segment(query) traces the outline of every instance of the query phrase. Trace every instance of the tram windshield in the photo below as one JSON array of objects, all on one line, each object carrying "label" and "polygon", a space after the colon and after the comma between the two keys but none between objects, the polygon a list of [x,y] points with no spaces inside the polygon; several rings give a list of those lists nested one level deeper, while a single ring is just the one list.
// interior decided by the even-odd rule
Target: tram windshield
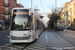
[{"label": "tram windshield", "polygon": [[31,28],[31,23],[29,17],[29,10],[14,10],[13,13],[12,23],[11,30],[30,30]]}]

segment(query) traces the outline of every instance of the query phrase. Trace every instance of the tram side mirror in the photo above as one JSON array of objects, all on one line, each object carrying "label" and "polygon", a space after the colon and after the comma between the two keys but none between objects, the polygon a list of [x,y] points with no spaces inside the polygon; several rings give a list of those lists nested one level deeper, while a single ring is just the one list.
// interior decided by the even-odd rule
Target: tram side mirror
[{"label": "tram side mirror", "polygon": [[33,21],[32,20],[32,16],[29,16],[29,20]]},{"label": "tram side mirror", "polygon": [[41,20],[44,16],[40,16]]},{"label": "tram side mirror", "polygon": [[33,18],[33,13],[31,13],[30,19],[32,22]]}]

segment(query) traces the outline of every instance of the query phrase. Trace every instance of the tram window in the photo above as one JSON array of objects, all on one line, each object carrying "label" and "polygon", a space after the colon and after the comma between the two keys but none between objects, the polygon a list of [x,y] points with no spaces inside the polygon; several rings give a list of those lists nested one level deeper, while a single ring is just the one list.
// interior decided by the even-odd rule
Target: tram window
[{"label": "tram window", "polygon": [[40,24],[38,20],[37,22],[37,30],[41,29],[40,28]]},{"label": "tram window", "polygon": [[33,16],[31,14],[30,18],[31,24],[31,28],[33,31]]},{"label": "tram window", "polygon": [[41,31],[41,22],[39,20],[39,28]]},{"label": "tram window", "polygon": [[37,31],[38,29],[38,20],[37,22]]},{"label": "tram window", "polygon": [[38,21],[38,30],[40,30],[40,21]]},{"label": "tram window", "polygon": [[31,23],[31,28],[33,31],[33,20]]}]

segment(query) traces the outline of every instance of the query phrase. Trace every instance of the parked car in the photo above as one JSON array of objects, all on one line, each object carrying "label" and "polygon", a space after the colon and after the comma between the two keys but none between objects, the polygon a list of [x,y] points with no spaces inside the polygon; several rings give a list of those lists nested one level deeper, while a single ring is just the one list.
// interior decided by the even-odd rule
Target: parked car
[{"label": "parked car", "polygon": [[57,26],[57,30],[62,30],[63,32],[63,26]]},{"label": "parked car", "polygon": [[67,28],[67,29],[71,29],[71,26],[70,26],[68,27]]},{"label": "parked car", "polygon": [[70,26],[66,29],[72,30],[75,30],[75,27]]}]

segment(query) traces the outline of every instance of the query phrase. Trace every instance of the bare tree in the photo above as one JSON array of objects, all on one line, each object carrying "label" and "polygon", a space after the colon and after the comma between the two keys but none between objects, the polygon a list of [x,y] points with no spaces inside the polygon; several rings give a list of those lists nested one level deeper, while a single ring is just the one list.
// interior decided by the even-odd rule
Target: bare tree
[{"label": "bare tree", "polygon": [[52,13],[50,14],[48,14],[49,20],[50,18],[49,25],[48,26],[52,28],[56,28],[57,26],[57,22],[59,18],[60,20],[59,10],[57,9],[53,9],[55,8],[51,9],[52,11]]}]

